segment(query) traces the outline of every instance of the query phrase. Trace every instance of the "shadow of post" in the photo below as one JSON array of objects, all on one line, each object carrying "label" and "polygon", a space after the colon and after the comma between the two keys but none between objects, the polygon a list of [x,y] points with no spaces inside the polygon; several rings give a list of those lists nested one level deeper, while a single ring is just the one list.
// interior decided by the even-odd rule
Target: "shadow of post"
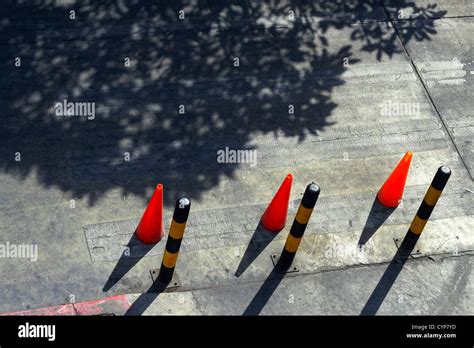
[{"label": "shadow of post", "polygon": [[278,234],[265,230],[261,224],[259,223],[253,234],[251,239],[247,247],[235,273],[235,277],[239,277],[262,252],[275,237]]},{"label": "shadow of post", "polygon": [[146,292],[139,295],[139,296],[133,303],[124,315],[125,316],[138,316],[143,314],[146,310],[159,296],[162,293],[166,290],[167,285],[159,282],[154,282],[150,288]]},{"label": "shadow of post", "polygon": [[405,264],[414,248],[419,238],[419,236],[412,233],[408,232],[395,255],[388,266],[383,275],[361,312],[360,315],[375,315],[392,287]]},{"label": "shadow of post", "polygon": [[368,216],[364,227],[357,245],[361,247],[365,245],[368,241],[377,231],[380,227],[388,218],[393,212],[396,208],[389,208],[384,206],[378,202],[377,197],[375,198]]},{"label": "shadow of post", "polygon": [[262,310],[279,285],[283,279],[285,275],[284,273],[280,273],[275,267],[270,274],[266,279],[254,297],[245,310],[242,315],[249,316],[254,316],[259,315]]},{"label": "shadow of post", "polygon": [[[156,245],[148,245],[140,242],[134,233],[128,243],[124,252],[120,258],[112,272],[103,288],[104,293],[109,290],[126,274]],[[129,255],[126,255],[128,251]]]}]

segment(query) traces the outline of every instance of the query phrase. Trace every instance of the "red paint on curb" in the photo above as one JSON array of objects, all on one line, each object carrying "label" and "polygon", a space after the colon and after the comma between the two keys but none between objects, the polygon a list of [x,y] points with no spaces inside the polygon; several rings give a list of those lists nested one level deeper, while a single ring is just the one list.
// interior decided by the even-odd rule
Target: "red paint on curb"
[{"label": "red paint on curb", "polygon": [[64,316],[89,315],[114,314],[113,310],[125,311],[130,308],[131,304],[126,295],[115,295],[117,296],[108,297],[101,299],[81,302],[79,303],[62,305],[36,309],[14,312],[0,314],[0,316]]},{"label": "red paint on curb", "polygon": [[71,316],[76,315],[72,304],[66,304],[68,305],[63,305],[44,308],[34,309],[23,311],[14,312],[8,313],[4,313],[0,314],[0,316],[63,316],[61,315],[67,316]]},{"label": "red paint on curb", "polygon": [[78,315],[94,315],[107,314],[112,312],[106,308],[114,305],[120,307],[118,308],[125,311],[130,308],[131,304],[125,295],[118,295],[115,296],[97,300],[89,301],[78,303],[73,305]]}]

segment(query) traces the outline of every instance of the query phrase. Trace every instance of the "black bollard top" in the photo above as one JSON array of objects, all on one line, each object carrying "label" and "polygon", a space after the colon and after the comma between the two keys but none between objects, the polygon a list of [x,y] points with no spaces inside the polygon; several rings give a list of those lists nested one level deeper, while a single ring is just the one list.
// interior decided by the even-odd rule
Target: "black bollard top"
[{"label": "black bollard top", "polygon": [[307,187],[304,193],[301,203],[304,207],[310,209],[314,208],[315,205],[317,200],[320,193],[320,188],[317,184],[313,183],[312,183],[307,186]]},{"label": "black bollard top", "polygon": [[432,182],[432,187],[438,190],[442,191],[444,188],[451,174],[451,171],[449,167],[445,166],[440,166]]},{"label": "black bollard top", "polygon": [[177,200],[175,208],[173,215],[173,220],[179,223],[183,223],[187,221],[191,205],[191,201],[187,198],[184,197]]}]

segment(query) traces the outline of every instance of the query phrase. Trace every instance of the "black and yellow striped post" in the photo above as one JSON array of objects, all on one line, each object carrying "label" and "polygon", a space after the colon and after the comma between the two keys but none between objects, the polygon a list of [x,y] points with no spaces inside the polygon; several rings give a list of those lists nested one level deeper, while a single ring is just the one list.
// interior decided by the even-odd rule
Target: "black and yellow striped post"
[{"label": "black and yellow striped post", "polygon": [[445,166],[441,166],[435,175],[430,186],[427,191],[423,200],[399,249],[399,250],[402,255],[411,253],[429,218],[451,175],[451,171],[449,167]]},{"label": "black and yellow striped post", "polygon": [[410,226],[409,232],[420,236],[437,202],[451,174],[451,170],[446,166],[441,166],[438,170],[424,198],[422,203],[419,208],[415,217]]},{"label": "black and yellow striped post", "polygon": [[306,228],[311,216],[312,212],[320,193],[320,188],[316,183],[312,183],[307,186],[291,228],[281,255],[276,264],[276,268],[281,271],[285,271],[291,266]]},{"label": "black and yellow striped post", "polygon": [[161,283],[168,284],[172,279],[180,248],[184,232],[190,209],[191,203],[188,198],[181,198],[176,203],[167,241],[158,278]]}]

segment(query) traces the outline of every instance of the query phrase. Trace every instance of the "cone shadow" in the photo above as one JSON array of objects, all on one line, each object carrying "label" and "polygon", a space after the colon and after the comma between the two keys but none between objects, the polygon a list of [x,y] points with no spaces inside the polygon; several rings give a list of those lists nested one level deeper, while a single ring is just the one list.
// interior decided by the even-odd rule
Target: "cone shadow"
[{"label": "cone shadow", "polygon": [[235,273],[235,277],[239,277],[261,253],[275,237],[277,233],[270,232],[263,228],[263,226],[259,223],[256,229],[253,234],[251,239],[247,247]]},{"label": "cone shadow", "polygon": [[378,311],[408,259],[409,259],[412,252],[419,238],[420,237],[411,233],[407,233],[397,252],[391,261],[373,292],[362,310],[360,315],[366,316],[371,315],[375,315]]},{"label": "cone shadow", "polygon": [[127,245],[125,250],[129,250],[129,256],[123,253],[112,272],[103,288],[104,293],[109,290],[128,273],[128,271],[134,267],[156,244],[152,244],[148,245],[140,242],[134,233],[131,238]]},{"label": "cone shadow", "polygon": [[383,224],[393,212],[397,208],[389,208],[382,205],[375,196],[375,198],[365,224],[362,232],[358,242],[358,246],[360,247],[364,246]]}]

